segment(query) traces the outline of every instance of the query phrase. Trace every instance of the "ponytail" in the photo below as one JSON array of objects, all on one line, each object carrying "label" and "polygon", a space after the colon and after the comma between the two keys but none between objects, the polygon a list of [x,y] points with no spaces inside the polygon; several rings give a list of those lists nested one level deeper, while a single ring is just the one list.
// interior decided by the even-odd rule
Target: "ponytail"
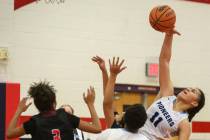
[{"label": "ponytail", "polygon": [[204,94],[202,90],[198,89],[200,93],[198,101],[198,106],[197,106],[193,108],[188,109],[187,112],[189,114],[188,118],[190,122],[191,122],[193,118],[203,107],[205,103],[205,98]]}]

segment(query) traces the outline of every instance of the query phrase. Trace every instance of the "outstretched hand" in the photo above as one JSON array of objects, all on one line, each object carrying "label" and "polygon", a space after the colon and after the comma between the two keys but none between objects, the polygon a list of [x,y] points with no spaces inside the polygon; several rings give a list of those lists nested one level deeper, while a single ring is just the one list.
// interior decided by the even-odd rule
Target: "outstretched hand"
[{"label": "outstretched hand", "polygon": [[115,75],[119,74],[119,73],[127,68],[128,67],[124,66],[122,68],[123,62],[124,64],[124,59],[120,61],[118,56],[116,60],[115,61],[115,57],[113,57],[112,62],[112,64],[110,59],[109,58],[110,72],[110,73]]},{"label": "outstretched hand", "polygon": [[105,61],[100,57],[96,55],[97,56],[92,57],[92,61],[96,62],[101,70],[103,71],[106,70]]},{"label": "outstretched hand", "polygon": [[86,104],[94,104],[95,98],[95,91],[93,87],[91,85],[90,88],[87,89],[87,93],[86,96],[84,92],[83,94],[83,98]]},{"label": "outstretched hand", "polygon": [[31,102],[27,104],[27,102],[29,99],[30,98],[26,97],[24,98],[19,102],[18,109],[20,112],[25,112],[32,103]]}]

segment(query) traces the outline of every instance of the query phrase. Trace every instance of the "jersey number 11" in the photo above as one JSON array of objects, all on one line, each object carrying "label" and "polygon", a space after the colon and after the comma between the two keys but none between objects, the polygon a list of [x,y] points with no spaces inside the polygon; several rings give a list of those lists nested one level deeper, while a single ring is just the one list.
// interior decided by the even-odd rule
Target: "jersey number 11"
[{"label": "jersey number 11", "polygon": [[155,112],[153,116],[150,118],[150,123],[151,121],[156,128],[158,124],[163,120],[162,117],[159,117],[159,113],[157,112]]}]

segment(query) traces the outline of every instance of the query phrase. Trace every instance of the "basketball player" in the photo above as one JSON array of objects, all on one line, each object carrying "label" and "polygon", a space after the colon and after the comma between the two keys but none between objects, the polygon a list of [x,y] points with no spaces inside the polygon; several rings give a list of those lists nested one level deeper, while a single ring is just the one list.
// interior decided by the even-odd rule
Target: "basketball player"
[{"label": "basketball player", "polygon": [[124,119],[124,128],[117,128],[107,129],[100,134],[97,138],[96,140],[147,140],[147,138],[143,135],[138,133],[139,128],[141,128],[144,124],[147,118],[147,116],[145,108],[141,105],[140,104],[136,104],[127,108],[125,112]]},{"label": "basketball player", "polygon": [[170,62],[172,50],[172,45],[173,35],[176,34],[181,35],[177,31],[173,29],[165,33],[165,37],[161,51],[159,59],[159,77],[160,91],[156,98],[155,102],[148,108],[147,112],[148,118],[144,126],[140,130],[139,132],[144,135],[150,140],[167,139],[169,135],[174,136],[178,136],[178,140],[189,140],[190,135],[191,131],[190,123],[192,119],[201,109],[205,105],[205,100],[204,93],[198,88],[188,88],[178,93],[177,98],[174,94],[174,91],[170,76],[169,64]]},{"label": "basketball player", "polygon": [[[191,132],[190,123],[192,119],[203,107],[205,103],[205,97],[203,92],[198,88],[188,88],[179,93],[176,98],[174,95],[174,93],[169,71],[169,65],[171,56],[173,35],[176,34],[181,35],[175,30],[171,30],[166,33],[159,59],[160,74],[159,76],[160,88],[160,92],[157,96],[155,101],[150,107],[147,111],[148,119],[145,124],[143,128],[141,128],[139,132],[146,136],[150,140],[154,140],[163,139],[165,140],[171,136],[178,136],[180,140],[189,140],[190,134]],[[111,105],[112,104],[113,92],[108,92],[111,94],[106,94],[110,97],[106,98]],[[107,123],[111,126],[115,119],[106,119],[111,121]],[[107,118],[112,118],[111,115],[107,115]]]},{"label": "basketball player", "polygon": [[[147,118],[146,110],[145,109],[142,105],[136,104],[137,105],[133,105],[126,110],[123,119],[124,126],[122,128],[118,129],[108,129],[103,132],[98,136],[97,140],[143,140],[147,140],[146,137],[138,133],[139,128],[141,128],[144,124]],[[113,101],[114,87],[116,79],[118,74],[126,68],[127,67],[122,67],[124,60],[120,61],[119,60],[119,56],[116,61],[114,56],[112,63],[109,60],[110,68],[110,76],[107,83],[104,96],[104,101],[103,105],[105,114],[106,121],[108,122],[108,127],[110,127],[115,122],[114,117]]]},{"label": "basketball player", "polygon": [[23,98],[19,104],[15,114],[12,119],[9,125],[7,133],[7,138],[16,138],[21,136],[25,134],[31,134],[33,140],[74,140],[73,129],[78,128],[84,131],[88,132],[97,133],[101,132],[101,125],[97,114],[95,110],[94,104],[95,98],[95,92],[92,86],[87,91],[87,97],[83,93],[84,100],[88,107],[89,108],[92,120],[92,125],[88,122],[82,121],[79,117],[66,113],[64,109],[60,109],[56,110],[56,100],[55,91],[54,87],[47,82],[38,82],[40,83],[35,83],[30,87],[29,91],[29,95],[34,99],[34,103],[36,107],[40,113],[37,115],[32,116],[30,120],[24,123],[20,126],[17,126],[17,122],[22,112],[26,111],[30,104],[26,105],[27,98]]}]

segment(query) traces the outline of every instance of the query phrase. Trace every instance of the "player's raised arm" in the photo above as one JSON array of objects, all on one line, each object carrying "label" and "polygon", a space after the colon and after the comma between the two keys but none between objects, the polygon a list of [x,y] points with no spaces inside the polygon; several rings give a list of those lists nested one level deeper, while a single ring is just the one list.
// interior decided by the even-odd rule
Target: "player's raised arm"
[{"label": "player's raised arm", "polygon": [[7,137],[8,139],[12,138],[16,138],[21,136],[25,134],[25,129],[24,131],[23,125],[19,126],[17,126],[17,123],[19,118],[23,111],[24,112],[25,112],[31,104],[31,103],[27,105],[26,103],[28,99],[29,98],[23,98],[20,102],[16,111],[14,115],[9,124],[7,132]]},{"label": "player's raised arm", "polygon": [[159,77],[160,91],[158,97],[159,98],[166,96],[170,96],[174,94],[173,86],[171,81],[170,72],[170,62],[172,54],[172,47],[173,35],[176,34],[180,35],[180,33],[173,29],[165,33],[165,37],[164,40],[160,54],[159,59]]},{"label": "player's raised arm", "polygon": [[91,115],[92,123],[87,122],[80,120],[79,127],[79,129],[83,130],[83,131],[95,133],[100,133],[102,129],[101,124],[99,118],[95,109],[94,103],[95,101],[95,92],[93,87],[89,87],[91,88],[87,89],[87,95],[83,94],[83,98],[88,107],[89,110]]},{"label": "player's raised arm", "polygon": [[99,56],[95,55],[97,56],[92,57],[92,61],[96,62],[98,65],[102,73],[103,85],[103,94],[104,96],[106,86],[107,84],[108,79],[108,75],[105,63],[104,59]]},{"label": "player's raised arm", "polygon": [[127,68],[124,66],[122,66],[124,62],[124,60],[120,61],[118,56],[115,60],[115,56],[112,60],[112,64],[110,60],[109,59],[110,71],[110,76],[108,80],[107,86],[106,86],[104,98],[103,105],[104,112],[105,118],[107,125],[107,126],[109,129],[112,125],[114,121],[114,113],[113,104],[114,88],[116,80],[118,74],[125,69]]}]

